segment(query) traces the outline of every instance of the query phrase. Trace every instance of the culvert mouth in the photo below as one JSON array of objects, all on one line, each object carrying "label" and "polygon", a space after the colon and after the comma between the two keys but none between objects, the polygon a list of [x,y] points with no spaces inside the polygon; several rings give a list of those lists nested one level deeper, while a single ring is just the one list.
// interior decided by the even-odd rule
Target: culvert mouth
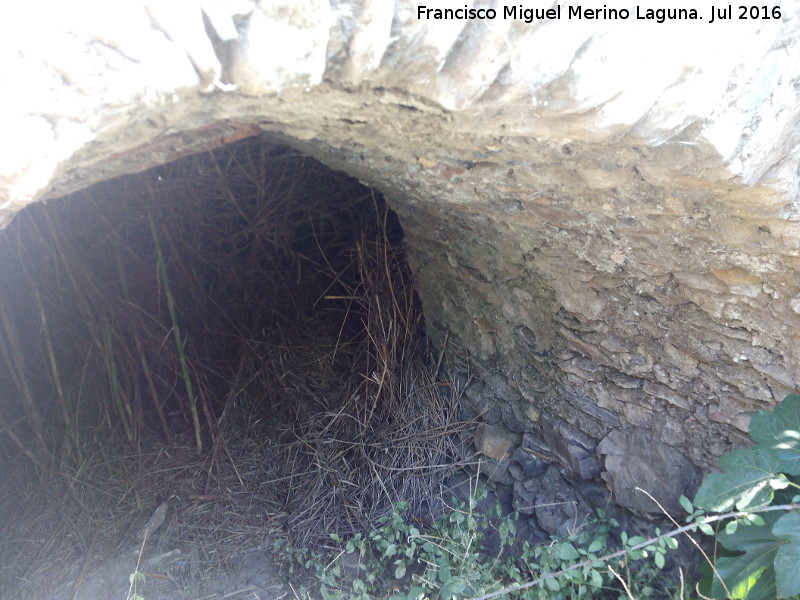
[{"label": "culvert mouth", "polygon": [[[269,568],[260,563],[274,544],[322,548],[334,533],[344,537],[368,530],[398,502],[410,502],[412,515],[424,515],[449,475],[464,461],[468,424],[458,419],[458,387],[443,380],[439,362],[425,345],[423,316],[405,258],[400,223],[377,192],[286,147],[258,138],[93,186],[68,198],[29,207],[0,236],[2,290],[0,294],[0,373],[3,480],[0,512],[15,517],[4,521],[0,535],[0,597],[126,597],[131,566],[168,573],[169,585],[200,586],[195,592],[211,593],[231,586],[231,573],[247,564],[268,586]],[[161,579],[150,578],[155,594]],[[162,524],[146,526],[151,515]]]}]

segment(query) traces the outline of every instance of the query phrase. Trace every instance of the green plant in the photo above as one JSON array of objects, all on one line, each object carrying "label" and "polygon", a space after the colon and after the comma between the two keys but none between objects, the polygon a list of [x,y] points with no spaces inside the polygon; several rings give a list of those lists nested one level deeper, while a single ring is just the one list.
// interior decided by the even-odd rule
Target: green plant
[{"label": "green plant", "polygon": [[[313,571],[318,582],[318,592],[326,600],[385,598],[393,600],[420,600],[424,598],[452,599],[505,596],[530,600],[567,600],[617,597],[620,581],[629,594],[636,594],[637,599],[652,597],[655,593],[652,583],[658,577],[665,550],[677,546],[673,538],[647,539],[636,537],[624,538],[624,548],[603,558],[601,554],[609,548],[610,530],[618,524],[601,514],[569,537],[531,547],[527,542],[513,548],[518,516],[502,519],[499,505],[494,510],[494,515],[481,514],[476,510],[486,491],[472,495],[464,505],[454,506],[449,513],[425,528],[416,525],[407,513],[407,503],[398,503],[391,514],[382,518],[375,529],[367,534],[356,534],[347,541],[336,535],[331,536],[340,551],[332,559],[324,560],[321,555],[295,549],[284,549],[283,554],[291,568],[301,567]],[[498,517],[497,533],[504,550],[496,555],[488,555],[480,549],[484,534],[489,529],[492,515]],[[654,556],[655,569],[640,571],[632,578],[627,557],[634,559]],[[612,558],[620,558],[625,579],[607,564]],[[350,569],[344,567],[344,557],[350,557]]]},{"label": "green plant", "polygon": [[[708,592],[715,598],[725,598],[755,600],[797,597],[800,593],[800,518],[798,512],[800,477],[800,396],[791,393],[772,411],[759,410],[751,417],[750,436],[755,443],[754,447],[735,450],[719,458],[720,472],[707,475],[691,503],[684,497],[681,502],[690,515],[688,520],[706,534],[714,535],[722,550],[715,561]],[[711,521],[725,527],[714,529],[710,525]],[[706,512],[726,514],[707,517]]]},{"label": "green plant", "polygon": [[[561,600],[607,598],[615,581],[624,589],[619,597],[638,600],[657,594],[652,584],[665,564],[666,550],[678,548],[676,537],[698,531],[715,536],[722,549],[707,559],[712,568],[701,597],[757,600],[800,597],[800,495],[794,494],[800,487],[800,396],[791,394],[772,411],[757,411],[751,419],[750,434],[756,446],[731,452],[718,460],[722,471],[706,477],[692,502],[682,495],[681,504],[688,513],[687,524],[664,533],[657,529],[653,538],[621,534],[622,549],[607,553],[610,527],[618,525],[600,514],[597,520],[570,537],[531,548],[526,542],[520,551],[489,557],[479,551],[482,534],[489,522],[487,516],[474,512],[481,495],[473,495],[466,506],[458,507],[424,531],[410,524],[405,514],[408,505],[399,502],[392,513],[379,522],[380,527],[366,535],[358,534],[346,541],[332,536],[342,549],[336,559],[324,565],[320,556],[295,551],[294,561],[303,556],[305,568],[315,567],[322,597],[327,600],[364,599],[387,596],[393,600],[420,600],[425,598],[490,600],[504,595],[532,600]],[[498,530],[503,546],[513,543],[517,519],[502,519]],[[359,551],[356,576],[345,577],[338,558]],[[650,559],[632,576],[629,560]],[[625,578],[614,569],[615,565],[625,573]],[[678,598],[684,598],[682,586]]]},{"label": "green plant", "polygon": [[146,582],[146,575],[138,570],[138,565],[137,570],[129,575],[130,588],[127,596],[127,600],[144,600],[143,596],[136,590]]}]

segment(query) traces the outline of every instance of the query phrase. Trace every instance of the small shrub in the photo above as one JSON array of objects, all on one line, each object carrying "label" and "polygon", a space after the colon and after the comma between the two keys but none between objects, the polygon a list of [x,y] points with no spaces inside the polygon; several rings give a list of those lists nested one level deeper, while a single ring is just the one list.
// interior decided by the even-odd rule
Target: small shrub
[{"label": "small shrub", "polygon": [[[312,569],[318,582],[315,591],[326,600],[387,598],[391,600],[404,600],[476,598],[501,591],[505,597],[531,600],[560,600],[614,598],[619,596],[619,575],[607,567],[602,556],[610,547],[610,530],[618,524],[601,514],[570,537],[531,547],[527,542],[513,551],[508,550],[514,543],[518,515],[502,520],[498,532],[505,550],[497,556],[490,556],[481,551],[482,532],[488,527],[488,516],[474,511],[482,497],[477,493],[464,505],[454,507],[451,512],[424,529],[413,523],[407,512],[407,503],[398,503],[391,514],[383,517],[377,528],[366,535],[357,534],[347,540],[331,536],[341,551],[332,559],[295,550],[283,551],[291,567]],[[652,584],[658,576],[666,548],[676,546],[674,538],[663,541],[624,537],[625,549],[616,555],[623,560],[620,570],[627,575],[626,588],[638,598],[652,598],[656,592]],[[655,568],[644,569],[634,577],[630,576],[626,554],[634,559],[655,556]],[[357,573],[346,573],[341,558],[345,555],[357,555]]]},{"label": "small shrub", "polygon": [[[715,598],[758,600],[797,597],[800,593],[800,517],[798,513],[800,482],[800,396],[793,394],[788,396],[772,411],[759,410],[752,416],[749,434],[755,443],[754,447],[734,450],[718,459],[721,472],[708,475],[701,485],[692,503],[682,497],[682,504],[690,514],[689,521],[706,534],[715,535],[721,549],[713,561],[714,569],[705,582],[706,593]],[[709,516],[705,513],[724,513]]]},{"label": "small shrub", "polygon": [[[295,550],[283,551],[290,563],[314,569],[319,581],[319,591],[325,600],[386,598],[404,600],[475,598],[485,600],[503,596],[528,600],[618,599],[639,600],[665,594],[653,586],[665,564],[666,551],[678,547],[676,537],[698,531],[714,536],[719,545],[708,561],[711,573],[700,586],[702,598],[745,600],[800,597],[800,483],[800,396],[791,394],[772,411],[757,411],[751,419],[750,434],[756,446],[732,451],[719,459],[720,472],[707,475],[692,502],[682,495],[681,504],[688,513],[687,524],[651,538],[621,534],[623,549],[607,553],[610,529],[618,524],[602,516],[570,537],[531,547],[526,542],[520,551],[490,557],[480,552],[481,533],[488,525],[488,517],[474,512],[481,497],[474,495],[465,506],[458,507],[424,531],[407,520],[407,503],[397,503],[392,514],[380,520],[380,527],[365,536],[358,534],[346,541],[333,535],[343,554],[359,553],[358,573],[346,578],[337,560],[324,564],[321,556]],[[501,522],[499,533],[504,546],[513,543],[517,515]],[[629,560],[649,559],[632,576]],[[685,598],[682,586],[677,597]]]}]

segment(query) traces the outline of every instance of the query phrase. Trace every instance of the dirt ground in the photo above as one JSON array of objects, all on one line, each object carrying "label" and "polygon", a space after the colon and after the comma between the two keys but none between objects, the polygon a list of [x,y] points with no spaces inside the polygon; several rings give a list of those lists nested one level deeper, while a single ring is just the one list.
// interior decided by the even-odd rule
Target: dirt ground
[{"label": "dirt ground", "polygon": [[[270,468],[258,446],[250,444],[249,459],[209,468],[209,459],[201,460],[194,456],[191,447],[178,445],[168,448],[142,448],[141,453],[114,457],[102,452],[85,458],[76,470],[65,469],[45,482],[25,481],[19,470],[7,471],[0,488],[0,598],[7,600],[86,600],[261,599],[296,597],[278,578],[279,566],[273,558],[273,548],[287,541],[278,523],[286,515],[277,510],[275,496],[258,492],[257,483]],[[202,478],[213,493],[198,494],[195,490]],[[255,468],[260,462],[268,466],[262,469]],[[217,471],[210,479],[207,471]]]},{"label": "dirt ground", "polygon": [[87,559],[86,568],[91,569],[91,573],[80,580],[69,582],[50,596],[46,600],[104,600],[119,599],[130,600],[141,596],[144,600],[229,599],[277,600],[296,597],[291,587],[282,582],[278,576],[278,567],[268,552],[256,550],[246,552],[238,568],[231,572],[204,573],[198,559],[199,549],[186,555],[175,549],[170,556],[158,556],[145,559],[137,566],[137,556],[123,554],[109,559],[96,556]]}]

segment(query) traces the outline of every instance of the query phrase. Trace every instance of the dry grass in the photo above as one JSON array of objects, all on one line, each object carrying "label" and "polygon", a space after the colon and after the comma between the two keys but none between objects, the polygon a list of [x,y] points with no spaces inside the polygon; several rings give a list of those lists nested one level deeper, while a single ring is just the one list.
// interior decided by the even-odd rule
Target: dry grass
[{"label": "dry grass", "polygon": [[395,219],[379,198],[350,179],[283,148],[254,140],[92,188],[69,200],[31,208],[0,237],[0,281],[0,395],[0,455],[4,471],[0,501],[0,596],[36,599],[57,584],[79,586],[100,557],[128,551],[132,533],[158,503],[171,497],[169,521],[156,543],[163,550],[194,547],[205,570],[232,569],[246,549],[265,549],[276,536],[293,544],[325,544],[331,532],[345,536],[368,528],[398,500],[408,500],[419,515],[464,456],[462,438],[469,424],[458,421],[458,388],[436,379],[438,364],[423,346],[421,312],[407,268]]}]

